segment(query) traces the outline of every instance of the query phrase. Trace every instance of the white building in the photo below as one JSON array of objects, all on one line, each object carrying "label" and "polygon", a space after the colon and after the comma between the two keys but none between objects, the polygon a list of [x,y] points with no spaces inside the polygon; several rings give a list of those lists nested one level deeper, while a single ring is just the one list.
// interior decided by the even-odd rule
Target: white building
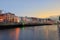
[{"label": "white building", "polygon": [[60,16],[50,16],[52,17],[48,17],[56,22],[58,22],[56,21],[60,22],[59,18],[60,20]]}]

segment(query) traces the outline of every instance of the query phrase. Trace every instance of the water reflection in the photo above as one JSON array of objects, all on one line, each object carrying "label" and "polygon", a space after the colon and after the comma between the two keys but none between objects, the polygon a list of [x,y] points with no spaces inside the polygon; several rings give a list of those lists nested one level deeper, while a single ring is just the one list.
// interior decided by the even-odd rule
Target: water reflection
[{"label": "water reflection", "polygon": [[19,31],[20,33],[20,28],[16,28],[16,40],[19,40],[19,33],[20,35]]},{"label": "water reflection", "polygon": [[56,25],[51,25],[49,26],[40,26],[32,27],[28,27],[23,30],[21,28],[20,37],[19,39],[22,40],[59,40],[58,36],[58,32],[57,27]]},{"label": "water reflection", "polygon": [[59,37],[57,25],[51,25],[47,26],[41,26],[29,27],[18,28],[12,29],[0,30],[0,40],[59,40]]},{"label": "water reflection", "polygon": [[53,26],[46,26],[44,29],[46,35],[45,36],[47,40],[59,40],[58,31],[58,29],[56,25],[51,25]]}]

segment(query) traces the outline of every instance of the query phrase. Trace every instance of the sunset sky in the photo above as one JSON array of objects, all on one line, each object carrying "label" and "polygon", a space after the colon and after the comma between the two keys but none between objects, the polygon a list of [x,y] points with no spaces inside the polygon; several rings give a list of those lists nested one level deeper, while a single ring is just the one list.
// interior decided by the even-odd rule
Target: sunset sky
[{"label": "sunset sky", "polygon": [[60,0],[0,0],[0,9],[4,11],[5,12],[10,12],[14,13],[18,16],[27,16],[32,17],[30,16],[35,17],[43,18],[51,16],[60,15]]}]

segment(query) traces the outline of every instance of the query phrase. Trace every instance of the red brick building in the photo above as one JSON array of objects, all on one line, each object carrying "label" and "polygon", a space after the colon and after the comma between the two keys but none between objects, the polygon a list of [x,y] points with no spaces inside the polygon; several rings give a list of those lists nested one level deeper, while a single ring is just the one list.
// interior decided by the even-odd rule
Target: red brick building
[{"label": "red brick building", "polygon": [[0,22],[3,22],[6,18],[7,17],[3,14],[0,14]]},{"label": "red brick building", "polygon": [[16,22],[14,23],[18,23],[19,19],[20,18],[15,15],[11,13],[1,13],[0,11],[0,23],[3,22],[12,23]]}]

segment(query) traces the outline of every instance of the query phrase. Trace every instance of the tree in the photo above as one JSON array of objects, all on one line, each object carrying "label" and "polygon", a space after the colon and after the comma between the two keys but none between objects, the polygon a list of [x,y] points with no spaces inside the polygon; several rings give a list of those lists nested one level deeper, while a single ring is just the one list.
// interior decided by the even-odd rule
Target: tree
[{"label": "tree", "polygon": [[59,17],[59,22],[60,20],[60,15]]}]

